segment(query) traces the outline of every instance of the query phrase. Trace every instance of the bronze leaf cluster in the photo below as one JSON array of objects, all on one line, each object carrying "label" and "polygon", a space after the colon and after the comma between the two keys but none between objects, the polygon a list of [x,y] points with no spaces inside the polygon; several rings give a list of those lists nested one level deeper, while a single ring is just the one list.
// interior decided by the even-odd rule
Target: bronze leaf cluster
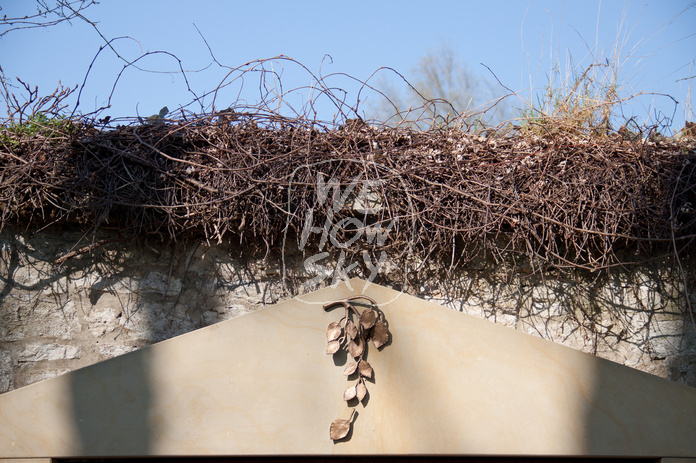
[{"label": "bronze leaf cluster", "polygon": [[[332,322],[327,329],[327,344],[326,353],[332,355],[344,349],[350,356],[343,373],[347,378],[357,374],[356,384],[350,386],[344,391],[343,399],[347,402],[357,398],[357,402],[362,402],[367,395],[366,379],[373,378],[374,372],[372,366],[365,360],[370,342],[378,349],[385,345],[390,339],[390,333],[383,314],[373,299],[363,295],[355,296],[325,304],[323,309],[328,310],[340,305],[344,307],[344,316],[337,322]],[[348,419],[337,419],[332,422],[330,429],[330,438],[335,441],[345,438],[349,433],[355,408]],[[353,302],[363,299],[371,304],[361,312]]]}]

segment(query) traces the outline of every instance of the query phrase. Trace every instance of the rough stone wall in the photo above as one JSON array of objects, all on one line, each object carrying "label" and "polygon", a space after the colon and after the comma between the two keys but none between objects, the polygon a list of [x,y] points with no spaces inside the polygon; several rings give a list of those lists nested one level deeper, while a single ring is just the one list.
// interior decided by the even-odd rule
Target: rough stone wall
[{"label": "rough stone wall", "polygon": [[[112,241],[59,263],[61,257],[95,241],[71,231],[28,234],[5,230],[0,235],[0,393],[116,356],[165,339],[256,310],[289,296],[280,279],[280,257],[260,254],[256,257],[231,243],[209,246],[203,243],[170,247],[142,241]],[[440,269],[422,273],[421,286],[408,292],[501,324],[679,382],[696,386],[696,332],[685,314],[681,275],[666,262],[656,262],[613,272],[600,278],[590,275],[573,279],[534,274],[521,267],[510,273],[512,266],[488,259],[459,271],[444,274]],[[302,255],[285,256],[295,269],[303,267]],[[95,239],[119,237],[117,233],[105,233]]]},{"label": "rough stone wall", "polygon": [[40,233],[34,236],[5,232],[0,237],[0,393],[123,354],[144,346],[246,313],[268,303],[277,303],[280,293],[276,276],[269,278],[262,262],[235,258],[223,246],[208,248],[203,245],[174,248],[140,243],[114,242],[67,260],[61,266],[55,263],[56,259],[86,244],[84,236],[74,233]]},{"label": "rough stone wall", "polygon": [[[421,296],[453,308],[566,346],[669,379],[696,387],[696,334],[692,320],[686,313],[682,273],[665,261],[656,261],[625,269],[617,269],[601,277],[588,275],[572,278],[549,275],[532,275],[519,272],[511,276],[499,267],[485,266],[477,270],[466,270],[437,281],[434,286],[421,288]],[[690,294],[692,306],[696,306],[696,292]]]}]

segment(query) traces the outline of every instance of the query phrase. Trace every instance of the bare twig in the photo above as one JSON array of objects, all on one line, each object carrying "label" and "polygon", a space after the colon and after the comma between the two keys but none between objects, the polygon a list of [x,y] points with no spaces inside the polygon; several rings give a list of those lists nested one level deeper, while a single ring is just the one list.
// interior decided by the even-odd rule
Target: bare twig
[{"label": "bare twig", "polygon": [[99,247],[109,244],[117,242],[122,242],[122,239],[106,239],[96,242],[92,243],[77,250],[67,253],[59,258],[55,262],[56,264],[61,265],[70,259],[83,254],[90,252]]}]

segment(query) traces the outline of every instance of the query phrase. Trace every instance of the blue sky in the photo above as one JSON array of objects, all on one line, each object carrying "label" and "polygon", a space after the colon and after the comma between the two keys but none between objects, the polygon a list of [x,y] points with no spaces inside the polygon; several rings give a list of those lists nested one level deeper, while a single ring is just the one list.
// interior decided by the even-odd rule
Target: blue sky
[{"label": "blue sky", "polygon": [[[230,70],[213,63],[208,48],[196,29],[200,30],[219,63],[233,68],[257,59],[287,55],[316,75],[345,73],[364,82],[380,67],[392,67],[407,77],[420,57],[446,42],[473,74],[493,78],[482,63],[489,67],[503,84],[528,99],[531,89],[543,89],[555,64],[563,77],[571,67],[577,74],[594,61],[618,56],[621,67],[620,82],[624,96],[640,92],[669,94],[680,103],[676,107],[670,98],[653,95],[639,96],[625,107],[627,116],[636,115],[643,121],[656,114],[674,115],[675,128],[683,127],[684,119],[695,120],[693,112],[688,113],[689,85],[696,88],[696,79],[684,80],[696,74],[696,3],[684,1],[476,1],[278,1],[104,0],[84,11],[106,38],[126,37],[112,43],[123,57],[132,61],[146,52],[167,51],[180,60],[192,90],[198,97],[218,87]],[[65,85],[81,85],[93,58],[104,42],[91,26],[79,19],[51,28],[13,31],[0,39],[0,64],[9,79],[18,76],[48,94],[60,81]],[[194,100],[173,57],[156,53],[138,60],[138,65],[155,73],[126,68],[116,84],[110,107],[102,115],[121,116],[150,115],[166,105],[171,111]],[[79,108],[84,114],[106,104],[124,63],[107,50],[100,53],[86,81]],[[280,74],[284,90],[313,84],[310,73],[299,65],[284,60],[264,63],[264,68]],[[241,94],[238,80],[219,95],[215,107],[221,109],[233,104],[239,95],[251,104],[259,97],[259,74],[246,76]],[[358,86],[346,76],[336,75],[326,80],[330,85],[347,90],[346,102],[355,107]],[[29,14],[35,6],[32,0],[3,0],[1,15]],[[321,101],[316,105],[321,119],[331,119],[337,108]],[[361,93],[361,111],[379,102],[376,94]],[[306,90],[288,99],[298,108],[310,96]],[[211,110],[212,97],[205,98],[202,106],[188,106],[192,111]],[[369,82],[375,83],[395,77],[383,70]],[[512,97],[509,102],[518,107],[522,100]]]}]

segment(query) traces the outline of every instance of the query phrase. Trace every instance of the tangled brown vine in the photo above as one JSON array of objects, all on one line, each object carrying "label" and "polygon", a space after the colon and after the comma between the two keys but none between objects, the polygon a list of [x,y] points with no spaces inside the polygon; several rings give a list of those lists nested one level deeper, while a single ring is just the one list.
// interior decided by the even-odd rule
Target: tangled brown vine
[{"label": "tangled brown vine", "polygon": [[[301,119],[287,119],[276,115],[226,112],[186,120],[122,126],[106,131],[84,123],[66,133],[56,132],[27,135],[3,131],[0,149],[0,183],[1,225],[43,226],[59,223],[78,223],[95,228],[117,225],[121,229],[176,237],[191,233],[213,241],[235,236],[241,243],[261,240],[271,246],[288,227],[288,217],[306,217],[310,212],[320,220],[332,211],[317,199],[317,176],[346,184],[355,177],[390,182],[389,187],[375,190],[383,206],[378,221],[409,218],[416,230],[412,235],[391,233],[387,245],[394,257],[409,247],[424,256],[446,257],[453,262],[464,262],[481,251],[526,253],[536,264],[593,270],[624,262],[617,255],[618,250],[643,251],[658,246],[675,244],[681,253],[692,248],[696,232],[696,156],[692,142],[665,140],[624,141],[620,136],[596,138],[476,135],[456,130],[422,132],[350,122],[337,130],[324,130]],[[300,235],[301,222],[290,225]],[[347,217],[354,212],[337,211]]]}]

